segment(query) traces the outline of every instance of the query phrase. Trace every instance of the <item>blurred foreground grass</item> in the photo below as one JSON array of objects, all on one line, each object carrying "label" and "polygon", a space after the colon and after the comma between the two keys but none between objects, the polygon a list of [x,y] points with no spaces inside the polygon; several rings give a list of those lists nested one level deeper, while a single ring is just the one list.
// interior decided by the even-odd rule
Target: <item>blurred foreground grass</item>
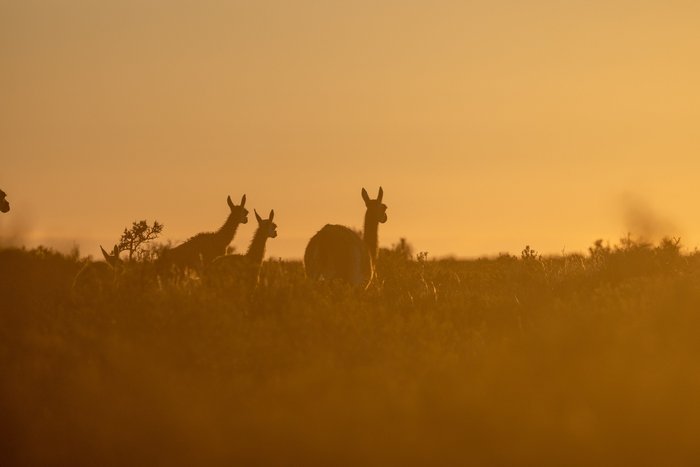
[{"label": "blurred foreground grass", "polygon": [[700,338],[700,254],[681,254],[676,241],[647,245],[627,240],[613,249],[596,242],[588,254],[541,258],[528,248],[521,255],[469,261],[410,259],[399,249],[382,252],[379,281],[361,295],[339,284],[306,283],[300,263],[269,261],[264,264],[262,285],[251,295],[241,290],[210,287],[194,278],[159,283],[148,263],[131,263],[120,277],[115,291],[92,300],[73,301],[69,286],[81,265],[76,254],[67,257],[45,249],[0,251],[0,465],[696,465],[700,460]]}]

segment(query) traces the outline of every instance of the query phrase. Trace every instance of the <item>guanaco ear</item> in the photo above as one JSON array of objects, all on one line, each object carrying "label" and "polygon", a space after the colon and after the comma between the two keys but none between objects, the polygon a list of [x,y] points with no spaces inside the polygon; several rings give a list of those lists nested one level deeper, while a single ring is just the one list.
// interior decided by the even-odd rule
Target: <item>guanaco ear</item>
[{"label": "guanaco ear", "polygon": [[272,210],[270,211],[269,220],[272,221],[274,217],[274,210]]},{"label": "guanaco ear", "polygon": [[383,194],[383,188],[380,186],[379,188],[377,200],[380,204],[382,202]]},{"label": "guanaco ear", "polygon": [[100,248],[104,258],[108,263],[111,262],[112,259],[110,255],[106,252],[102,246],[100,244]]},{"label": "guanaco ear", "polygon": [[230,195],[227,198],[227,203],[231,210],[233,210],[234,206],[233,202],[232,201]]},{"label": "guanaco ear", "polygon": [[244,207],[246,202],[246,195],[244,194],[241,199],[241,207]]},{"label": "guanaco ear", "polygon": [[255,209],[254,210],[254,211],[256,218],[258,222],[258,223],[262,223],[263,221],[263,220],[259,215]]},{"label": "guanaco ear", "polygon": [[365,188],[362,188],[362,197],[366,205],[367,204],[370,202],[370,199],[367,192]]},{"label": "guanaco ear", "polygon": [[113,257],[119,258],[118,257],[120,252],[118,246],[115,244],[113,248]]}]

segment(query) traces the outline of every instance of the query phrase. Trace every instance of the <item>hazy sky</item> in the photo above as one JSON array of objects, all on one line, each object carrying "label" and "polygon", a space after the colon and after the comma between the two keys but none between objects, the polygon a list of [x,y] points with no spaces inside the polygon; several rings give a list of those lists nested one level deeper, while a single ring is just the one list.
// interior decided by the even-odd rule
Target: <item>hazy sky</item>
[{"label": "hazy sky", "polygon": [[[307,239],[327,222],[361,227],[364,206],[359,192],[364,185],[373,195],[381,183],[390,221],[380,227],[380,244],[388,246],[403,235],[421,252],[470,256],[508,251],[516,254],[527,244],[542,252],[585,250],[596,238],[615,240],[631,229],[657,234],[680,234],[690,248],[700,244],[700,173],[700,3],[693,1],[248,1],[60,1],[0,0],[0,188],[7,192],[13,211],[0,219],[0,235],[21,234],[28,243],[42,242],[62,247],[76,241],[86,253],[96,253],[98,244],[111,245],[133,220],[156,219],[165,224],[164,238],[179,242],[200,231],[218,229],[228,213],[227,194],[238,200],[243,192],[262,215],[274,207],[280,236],[267,244],[270,256],[301,257]],[[240,227],[235,243],[240,250],[249,242],[256,222]]]}]

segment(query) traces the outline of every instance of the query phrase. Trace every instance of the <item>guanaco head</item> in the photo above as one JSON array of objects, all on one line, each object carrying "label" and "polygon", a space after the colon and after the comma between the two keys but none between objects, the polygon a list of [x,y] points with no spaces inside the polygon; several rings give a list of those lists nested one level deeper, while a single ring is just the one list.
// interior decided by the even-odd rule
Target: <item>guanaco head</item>
[{"label": "guanaco head", "polygon": [[5,213],[9,212],[10,208],[9,202],[6,199],[6,194],[4,191],[0,190],[0,212]]},{"label": "guanaco head", "polygon": [[274,210],[271,210],[268,219],[262,219],[259,215],[256,210],[254,210],[257,221],[259,226],[258,228],[269,238],[274,238],[278,235],[276,230],[277,226],[273,221],[274,215]]},{"label": "guanaco head", "polygon": [[369,198],[367,191],[363,187],[362,192],[362,197],[365,203],[367,210],[368,215],[369,215],[379,223],[385,223],[387,220],[387,213],[386,215],[387,206],[382,203],[383,195],[383,190],[381,186],[379,189],[377,198],[373,200]]},{"label": "guanaco head", "polygon": [[112,268],[116,268],[117,266],[122,264],[122,261],[119,256],[120,251],[117,245],[115,244],[111,254],[105,251],[103,247],[100,245],[101,251],[105,260]]},{"label": "guanaco head", "polygon": [[238,206],[233,203],[230,196],[227,197],[227,202],[232,214],[237,217],[240,223],[245,224],[248,222],[248,211],[245,207],[246,199],[246,195],[244,194],[241,199],[241,203]]}]

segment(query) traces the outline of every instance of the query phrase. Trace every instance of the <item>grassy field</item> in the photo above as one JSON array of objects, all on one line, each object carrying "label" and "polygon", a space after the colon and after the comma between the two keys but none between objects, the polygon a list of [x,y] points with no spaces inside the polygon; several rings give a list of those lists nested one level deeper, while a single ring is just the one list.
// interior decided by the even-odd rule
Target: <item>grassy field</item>
[{"label": "grassy field", "polygon": [[676,241],[647,245],[627,240],[612,249],[599,242],[586,254],[542,258],[528,248],[520,255],[458,262],[410,257],[400,248],[381,251],[378,281],[364,294],[338,284],[307,283],[300,262],[265,262],[260,287],[254,292],[209,286],[192,277],[159,282],[150,264],[134,262],[118,277],[116,288],[100,296],[75,300],[69,289],[81,264],[77,254],[65,256],[45,249],[0,251],[0,465],[696,465],[700,460],[700,254],[680,252]]}]

